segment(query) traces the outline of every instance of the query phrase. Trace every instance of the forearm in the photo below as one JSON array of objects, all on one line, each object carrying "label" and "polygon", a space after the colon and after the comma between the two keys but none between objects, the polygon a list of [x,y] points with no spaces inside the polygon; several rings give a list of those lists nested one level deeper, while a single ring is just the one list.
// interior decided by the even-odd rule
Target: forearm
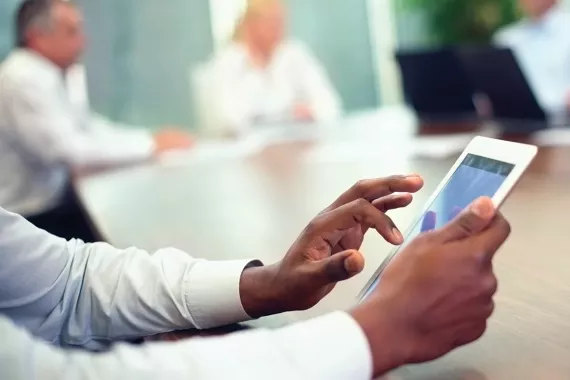
[{"label": "forearm", "polygon": [[67,242],[36,228],[19,216],[0,209],[0,281],[3,290],[0,294],[0,313],[13,319],[37,336],[60,345],[83,346],[94,349],[104,348],[109,342],[117,339],[150,335],[178,329],[199,328],[203,329],[242,321],[250,318],[243,308],[240,296],[240,282],[244,268],[252,261],[214,262],[194,259],[184,252],[169,248],[152,254],[138,249],[118,250],[106,244],[87,245],[77,241]]},{"label": "forearm", "polygon": [[0,377],[14,380],[89,379],[121,380],[126,379],[198,379],[202,380],[231,378],[270,379],[370,379],[371,374],[370,355],[365,338],[358,326],[350,317],[343,313],[337,313],[276,331],[258,330],[220,338],[197,339],[176,343],[155,343],[138,347],[118,345],[105,354],[93,354],[76,351],[64,351],[35,340],[25,332],[17,329],[7,321],[0,318],[0,332],[6,344],[0,345]]},{"label": "forearm", "polygon": [[89,148],[83,150],[84,156],[81,160],[77,160],[73,166],[88,167],[101,165],[126,164],[147,160],[152,158],[156,149],[154,138],[151,132],[141,127],[131,126],[114,123],[96,114],[91,116],[88,130],[84,138],[88,139],[90,144]]},{"label": "forearm", "polygon": [[91,120],[87,114],[84,120],[78,120],[71,110],[61,104],[59,97],[54,96],[50,89],[39,85],[35,83],[9,83],[6,92],[10,93],[9,114],[11,121],[11,125],[18,138],[19,143],[48,165],[59,164],[63,163],[70,167],[80,167],[130,162],[143,160],[152,156],[154,149],[152,135],[143,131],[129,131],[125,133],[120,129],[115,135],[112,128],[100,128],[102,133],[97,133],[97,124],[102,124],[95,119]]},{"label": "forearm", "polygon": [[152,254],[133,248],[121,252],[103,243],[79,248],[81,254],[77,255],[71,266],[66,294],[62,301],[66,324],[62,328],[63,344],[95,347],[108,341],[144,336],[175,330],[195,328],[204,329],[237,322],[249,319],[241,304],[239,290],[239,283],[244,268],[249,261],[223,262],[210,262],[191,258],[187,253],[173,249],[165,249]]}]

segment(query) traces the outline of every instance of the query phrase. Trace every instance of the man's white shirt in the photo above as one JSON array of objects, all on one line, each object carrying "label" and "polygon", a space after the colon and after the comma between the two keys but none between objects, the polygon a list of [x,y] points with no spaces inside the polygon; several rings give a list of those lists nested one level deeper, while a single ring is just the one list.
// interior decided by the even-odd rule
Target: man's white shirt
[{"label": "man's white shirt", "polygon": [[57,206],[66,190],[71,168],[124,163],[141,160],[151,157],[154,149],[154,142],[149,132],[112,123],[91,113],[89,106],[84,76],[78,66],[65,73],[51,62],[35,52],[25,49],[17,49],[0,65],[0,206],[27,216],[41,213]]},{"label": "man's white shirt", "polygon": [[[0,374],[0,378],[10,380],[54,380],[201,379],[316,379],[370,379],[372,374],[372,360],[368,341],[358,324],[347,313],[339,312],[278,330],[256,330],[221,338],[193,339],[176,343],[153,343],[137,346],[120,344],[110,345],[115,341],[183,329],[216,327],[250,319],[241,303],[239,284],[243,271],[251,261],[211,262],[192,258],[187,253],[174,249],[164,249],[151,254],[135,248],[119,250],[103,243],[85,244],[79,241],[65,241],[36,228],[23,219],[0,208]],[[81,349],[101,352],[96,354]]]},{"label": "man's white shirt", "polygon": [[309,107],[316,123],[332,122],[339,118],[342,112],[341,101],[325,69],[309,49],[299,42],[286,41],[278,47],[267,67],[261,68],[252,64],[246,47],[240,43],[232,43],[218,54],[210,64],[210,73],[212,80],[211,100],[213,112],[217,120],[218,127],[240,133],[247,132],[254,124],[263,124],[286,123],[294,121],[293,115],[295,106],[301,104]]},{"label": "man's white shirt", "polygon": [[570,12],[560,6],[554,6],[538,20],[527,19],[499,31],[493,41],[498,45],[508,47],[512,49],[536,96],[543,109],[552,117],[557,119],[565,116],[568,112],[567,103],[570,96]]}]

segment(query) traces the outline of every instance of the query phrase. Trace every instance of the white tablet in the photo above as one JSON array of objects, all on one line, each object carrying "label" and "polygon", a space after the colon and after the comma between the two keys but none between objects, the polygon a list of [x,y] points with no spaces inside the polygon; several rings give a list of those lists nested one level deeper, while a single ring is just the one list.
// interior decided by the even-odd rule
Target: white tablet
[{"label": "white tablet", "polygon": [[383,262],[358,296],[359,301],[365,299],[375,288],[380,280],[381,274],[390,261],[406,244],[425,231],[440,228],[456,217],[460,211],[468,206],[479,197],[486,196],[491,198],[497,208],[501,205],[536,155],[538,148],[534,146],[481,137],[475,137],[444,178],[434,193],[427,202],[421,216],[408,230],[405,235],[405,241],[403,245],[394,249]]}]

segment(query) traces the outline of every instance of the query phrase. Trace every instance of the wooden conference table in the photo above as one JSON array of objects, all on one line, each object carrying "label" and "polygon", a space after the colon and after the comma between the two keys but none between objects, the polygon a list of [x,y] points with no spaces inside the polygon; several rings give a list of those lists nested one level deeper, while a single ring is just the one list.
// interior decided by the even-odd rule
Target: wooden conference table
[{"label": "wooden conference table", "polygon": [[[415,158],[405,153],[404,142],[391,144],[388,135],[377,131],[377,137],[351,141],[353,156],[346,155],[347,138],[337,139],[335,143],[300,141],[273,145],[254,154],[213,159],[175,160],[79,178],[75,184],[86,211],[103,238],[119,247],[134,245],[150,250],[172,245],[196,256],[214,260],[258,257],[268,263],[279,260],[302,229],[317,213],[358,179],[401,173],[417,172],[424,176],[426,185],[411,207],[393,213],[395,222],[404,228],[411,222],[456,158],[442,159]],[[462,379],[466,380],[525,379],[570,379],[570,240],[568,211],[570,207],[570,148],[544,148],[502,209],[514,228],[511,238],[496,257],[495,266],[500,283],[496,311],[490,322],[488,332],[480,341],[432,363],[402,368],[386,378],[393,379]],[[290,314],[254,321],[253,326],[274,327],[352,306],[357,294],[391,249],[380,237],[370,234],[362,247],[367,259],[366,269],[360,276],[341,285],[317,307],[307,312]],[[179,338],[186,335],[178,334],[170,337]]]}]

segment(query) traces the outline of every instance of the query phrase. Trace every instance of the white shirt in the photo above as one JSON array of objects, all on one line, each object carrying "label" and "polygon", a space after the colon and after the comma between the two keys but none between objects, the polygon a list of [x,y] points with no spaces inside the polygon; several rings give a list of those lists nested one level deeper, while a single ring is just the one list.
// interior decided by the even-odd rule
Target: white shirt
[{"label": "white shirt", "polygon": [[507,27],[498,32],[494,39],[497,44],[512,48],[523,71],[540,104],[547,113],[554,117],[567,113],[567,100],[570,95],[570,13],[561,6],[554,6],[538,20],[524,20],[512,26]]},{"label": "white shirt", "polygon": [[[368,342],[359,326],[348,314],[339,312],[278,330],[256,330],[220,338],[196,339],[175,343],[151,343],[140,346],[110,345],[113,341],[151,335],[179,329],[204,329],[249,319],[241,303],[239,284],[242,272],[250,261],[209,262],[195,259],[177,249],[165,249],[151,254],[135,248],[119,250],[102,243],[87,245],[79,241],[65,241],[36,228],[20,217],[0,209],[0,378],[8,380],[94,380],[167,379],[171,380],[242,379],[305,379],[310,380],[371,379],[372,361]],[[85,348],[105,353],[93,354],[76,348]]]},{"label": "white shirt", "polygon": [[77,70],[70,70],[67,76],[51,62],[32,51],[21,49],[13,52],[0,66],[0,206],[23,215],[33,215],[57,206],[68,184],[70,168],[97,165],[117,164],[145,159],[151,156],[154,148],[152,137],[147,131],[120,127],[90,113],[84,79]]},{"label": "white shirt", "polygon": [[260,68],[252,65],[245,46],[239,43],[232,43],[215,58],[211,65],[213,80],[212,100],[214,112],[221,127],[237,132],[246,132],[252,125],[259,124],[285,123],[294,121],[293,112],[296,105],[305,105],[309,107],[315,122],[322,123],[336,120],[341,115],[341,102],[324,68],[306,47],[296,42],[285,42],[276,50],[272,59],[266,68]]}]

